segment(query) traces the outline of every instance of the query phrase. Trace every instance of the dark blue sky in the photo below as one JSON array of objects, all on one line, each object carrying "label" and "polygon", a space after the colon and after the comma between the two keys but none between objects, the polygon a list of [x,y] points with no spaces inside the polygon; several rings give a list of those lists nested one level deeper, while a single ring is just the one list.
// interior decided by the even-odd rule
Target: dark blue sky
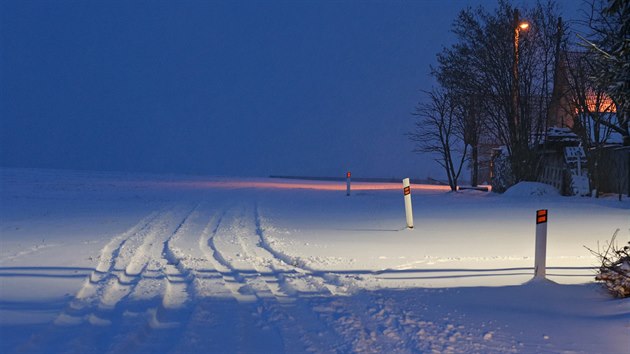
[{"label": "dark blue sky", "polygon": [[[0,166],[264,176],[271,174],[298,175],[341,175],[350,168],[356,176],[409,177],[441,176],[440,170],[430,157],[414,155],[404,133],[413,127],[412,111],[420,97],[419,90],[430,88],[429,66],[442,46],[451,44],[450,26],[460,8],[481,3],[494,7],[495,1],[437,1],[78,1],[0,1]],[[568,0],[560,5],[571,6]]]}]

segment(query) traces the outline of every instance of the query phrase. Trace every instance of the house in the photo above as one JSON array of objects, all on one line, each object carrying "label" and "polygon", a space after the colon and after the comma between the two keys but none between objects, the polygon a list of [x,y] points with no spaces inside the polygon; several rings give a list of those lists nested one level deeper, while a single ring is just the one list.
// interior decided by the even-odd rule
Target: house
[{"label": "house", "polygon": [[[613,101],[600,89],[593,84],[591,78],[593,74],[588,52],[562,52],[558,60],[553,92],[547,114],[547,128],[541,137],[531,139],[540,142],[537,146],[531,146],[539,156],[538,181],[552,185],[565,195],[590,195],[593,189],[606,193],[630,194],[630,147],[624,147],[621,136],[609,126],[617,124],[616,107]],[[494,148],[490,162],[493,190],[500,191],[510,186],[508,151],[503,148]]]}]

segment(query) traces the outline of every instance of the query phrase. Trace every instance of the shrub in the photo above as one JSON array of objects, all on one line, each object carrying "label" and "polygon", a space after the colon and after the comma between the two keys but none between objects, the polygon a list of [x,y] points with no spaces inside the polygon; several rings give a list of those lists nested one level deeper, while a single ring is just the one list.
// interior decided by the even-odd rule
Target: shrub
[{"label": "shrub", "polygon": [[620,230],[616,230],[604,253],[592,251],[590,248],[589,251],[600,259],[601,265],[595,278],[597,281],[601,281],[608,290],[616,297],[624,298],[630,296],[630,240],[626,246],[621,248],[615,245],[615,240],[619,231]]}]

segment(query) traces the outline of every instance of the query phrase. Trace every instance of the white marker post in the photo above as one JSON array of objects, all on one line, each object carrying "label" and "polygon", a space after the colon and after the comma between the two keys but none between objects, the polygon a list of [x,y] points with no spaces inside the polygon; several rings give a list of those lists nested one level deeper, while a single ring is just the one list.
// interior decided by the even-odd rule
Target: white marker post
[{"label": "white marker post", "polygon": [[414,227],[413,222],[412,203],[411,198],[410,183],[409,178],[405,178],[402,182],[403,182],[403,189],[405,208],[407,228],[411,229]]},{"label": "white marker post", "polygon": [[346,176],[347,196],[350,196],[351,186],[351,173],[349,170],[346,174]]},{"label": "white marker post", "polygon": [[546,208],[541,210],[537,210],[536,215],[536,230],[535,253],[535,271],[534,278],[546,278],[546,255],[547,233],[547,216],[548,212]]}]

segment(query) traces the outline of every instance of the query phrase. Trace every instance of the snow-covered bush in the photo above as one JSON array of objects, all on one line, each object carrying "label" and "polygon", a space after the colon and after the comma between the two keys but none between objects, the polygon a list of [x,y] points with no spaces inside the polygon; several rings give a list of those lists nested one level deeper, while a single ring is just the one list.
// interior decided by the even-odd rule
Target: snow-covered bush
[{"label": "snow-covered bush", "polygon": [[630,242],[622,248],[615,246],[614,241],[619,231],[618,229],[613,236],[611,241],[604,254],[588,249],[599,258],[602,262],[595,279],[604,283],[605,286],[614,296],[624,298],[630,296]]}]

